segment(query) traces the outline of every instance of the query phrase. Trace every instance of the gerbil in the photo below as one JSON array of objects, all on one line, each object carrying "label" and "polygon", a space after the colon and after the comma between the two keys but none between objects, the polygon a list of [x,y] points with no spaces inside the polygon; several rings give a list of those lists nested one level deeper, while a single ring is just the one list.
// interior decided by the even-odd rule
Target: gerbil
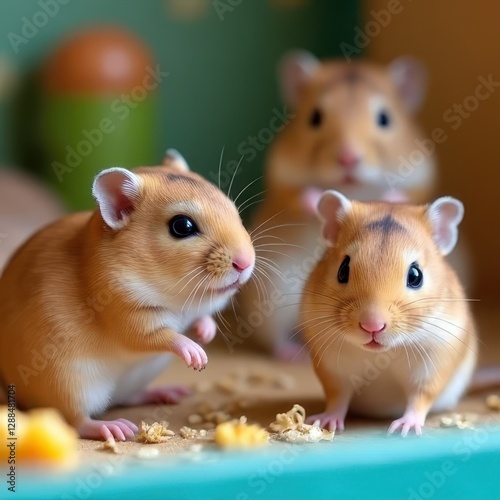
[{"label": "gerbil", "polygon": [[132,438],[138,427],[126,420],[101,421],[92,419],[111,406],[177,401],[187,391],[177,387],[146,390],[146,385],[164,369],[172,352],[183,359],[188,366],[201,370],[207,363],[207,356],[202,347],[183,334],[190,328],[202,344],[211,341],[217,330],[211,315],[218,312],[252,274],[255,258],[254,249],[234,204],[218,189],[200,176],[189,172],[184,160],[177,152],[169,150],[163,166],[139,168],[132,172],[118,167],[102,171],[94,180],[93,191],[99,207],[94,212],[78,213],[62,219],[37,233],[12,258],[0,281],[0,378],[4,386],[15,383],[17,404],[22,408],[49,406],[59,409],[84,438]]},{"label": "gerbil", "polygon": [[468,387],[477,359],[477,341],[475,327],[463,289],[455,273],[444,258],[456,244],[459,224],[463,216],[463,204],[452,197],[443,197],[428,205],[352,202],[337,191],[325,191],[318,206],[319,217],[322,222],[322,236],[329,248],[311,274],[305,286],[301,311],[301,324],[315,370],[323,386],[326,397],[326,412],[310,417],[333,430],[344,428],[344,419],[349,408],[360,414],[381,417],[401,415],[388,429],[391,433],[400,428],[405,436],[411,428],[420,435],[429,411],[452,408]]},{"label": "gerbil", "polygon": [[[319,226],[314,210],[323,189],[341,189],[351,197],[363,200],[386,198],[400,201],[425,202],[434,186],[436,173],[434,157],[420,152],[415,141],[425,138],[412,116],[424,98],[426,76],[421,64],[410,58],[399,58],[386,67],[364,62],[348,62],[337,60],[319,61],[309,53],[299,52],[286,55],[280,66],[282,93],[287,104],[297,115],[279,132],[268,153],[265,171],[266,195],[252,222],[259,245],[257,252],[272,258],[282,274],[270,274],[270,280],[262,279],[264,290],[257,290],[256,281],[248,284],[238,299],[241,305],[240,316],[245,319],[254,311],[260,296],[267,298],[277,293],[283,295],[284,305],[254,330],[254,337],[258,344],[282,358],[294,358],[300,348],[288,341],[297,324],[299,296],[308,273],[310,257],[322,253],[321,245],[318,240]],[[414,156],[419,158],[414,167],[408,164],[415,160]]]}]

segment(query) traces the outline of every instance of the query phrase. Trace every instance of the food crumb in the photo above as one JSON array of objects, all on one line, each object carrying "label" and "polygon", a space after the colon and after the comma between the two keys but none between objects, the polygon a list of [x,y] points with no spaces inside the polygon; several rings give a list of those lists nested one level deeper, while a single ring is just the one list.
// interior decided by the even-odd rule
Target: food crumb
[{"label": "food crumb", "polygon": [[491,394],[493,395],[489,395],[486,399],[486,404],[489,410],[500,411],[500,396],[496,394]]},{"label": "food crumb", "polygon": [[142,421],[141,424],[141,428],[137,437],[137,441],[143,443],[147,444],[151,444],[162,443],[167,441],[175,435],[173,431],[168,428],[169,423],[165,421],[161,422],[155,422],[150,425]]},{"label": "food crumb", "polygon": [[442,416],[440,419],[440,427],[456,427],[460,429],[473,429],[474,425],[478,418],[478,415],[470,413],[464,414],[455,413],[447,416]]},{"label": "food crumb", "polygon": [[122,452],[119,448],[113,436],[111,435],[105,442],[100,445],[99,445],[97,449],[101,451],[105,451],[117,454],[121,454]]},{"label": "food crumb", "polygon": [[195,425],[203,422],[203,419],[201,415],[197,414],[192,414],[188,416],[188,423]]},{"label": "food crumb", "polygon": [[277,440],[298,443],[307,443],[318,442],[322,440],[329,441],[333,440],[335,433],[327,430],[320,428],[319,421],[315,421],[312,425],[305,423],[306,414],[305,409],[296,403],[288,412],[275,415],[277,419],[269,425],[269,430],[273,432],[272,437]]},{"label": "food crumb", "polygon": [[246,417],[243,416],[239,419],[219,424],[215,430],[215,442],[220,446],[224,448],[237,448],[246,449],[263,445],[269,442],[269,433],[257,424],[248,425]]},{"label": "food crumb", "polygon": [[158,457],[160,453],[159,449],[155,447],[143,447],[136,452],[136,457],[142,459],[153,459]]}]

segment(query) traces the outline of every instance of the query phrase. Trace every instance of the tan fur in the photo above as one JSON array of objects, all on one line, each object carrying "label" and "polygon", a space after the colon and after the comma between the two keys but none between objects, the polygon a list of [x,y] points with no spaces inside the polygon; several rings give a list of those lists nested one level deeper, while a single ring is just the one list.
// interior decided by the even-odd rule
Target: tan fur
[{"label": "tan fur", "polygon": [[[408,158],[417,147],[414,141],[425,136],[403,105],[387,68],[363,62],[326,61],[319,66],[302,88],[294,118],[277,136],[268,153],[265,172],[266,194],[253,219],[252,228],[256,230],[254,237],[261,236],[258,242],[257,253],[272,259],[286,278],[268,270],[269,278],[263,277],[260,291],[254,280],[245,287],[239,299],[241,305],[240,316],[248,319],[260,297],[270,297],[275,288],[284,296],[285,306],[254,329],[252,339],[269,350],[274,350],[292,334],[297,323],[298,307],[301,286],[310,269],[310,257],[321,252],[321,246],[318,241],[319,224],[315,216],[304,209],[303,197],[306,188],[327,189],[338,189],[351,198],[365,200],[378,200],[394,188],[412,202],[425,202],[433,189],[436,175],[434,157],[428,156],[411,172],[401,165],[401,157]],[[343,171],[337,162],[338,155],[345,146],[358,150],[360,157],[360,171],[365,173],[354,183],[345,181]],[[383,107],[390,113],[391,125],[387,130],[377,127],[373,106],[383,103]],[[310,117],[314,109],[320,109],[323,117],[322,125],[314,130],[310,125]],[[350,82],[347,74],[358,75]]]},{"label": "tan fur", "polygon": [[[343,221],[336,243],[317,264],[305,286],[300,319],[304,336],[316,371],[324,387],[326,398],[326,414],[334,412],[344,405],[363,415],[387,417],[400,414],[405,410],[415,412],[424,419],[431,408],[442,409],[452,407],[467,388],[477,357],[477,342],[475,328],[463,290],[456,276],[434,244],[426,206],[394,205],[383,203],[352,203],[352,208]],[[382,315],[387,326],[378,339],[384,346],[377,349],[365,347],[370,337],[360,326],[360,316],[373,309]],[[366,226],[388,215],[400,224],[404,231],[391,231],[384,235],[381,230],[369,231]],[[409,266],[416,261],[424,273],[423,287],[416,290],[406,287],[406,278]],[[346,255],[351,257],[349,282],[345,284],[339,283],[337,277],[339,267]]]},{"label": "tan fur", "polygon": [[[115,388],[132,368],[146,365],[160,353],[175,352],[182,335],[199,317],[215,313],[225,306],[233,292],[221,293],[212,291],[226,286],[232,269],[233,256],[242,252],[254,259],[253,246],[234,205],[222,192],[198,175],[172,168],[157,167],[136,169],[141,181],[141,190],[127,226],[117,232],[105,224],[99,210],[71,215],[38,232],[15,254],[0,280],[0,379],[4,385],[15,384],[17,403],[22,408],[48,406],[57,407],[74,426],[92,415],[104,411],[115,399]],[[202,234],[183,240],[175,240],[169,234],[167,222],[178,213],[192,215]],[[167,180],[167,174],[183,175],[180,182]]]}]

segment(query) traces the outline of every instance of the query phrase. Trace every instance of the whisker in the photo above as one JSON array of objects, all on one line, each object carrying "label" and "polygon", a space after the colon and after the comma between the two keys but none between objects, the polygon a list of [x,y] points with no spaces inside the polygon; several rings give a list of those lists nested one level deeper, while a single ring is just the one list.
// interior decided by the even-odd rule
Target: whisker
[{"label": "whisker", "polygon": [[223,157],[224,152],[225,148],[225,144],[222,148],[219,162],[218,175],[218,188],[221,189],[221,169]]},{"label": "whisker", "polygon": [[243,192],[256,182],[263,178],[263,175],[261,175],[249,183],[244,187],[233,201],[233,202],[236,206],[236,203],[239,198],[243,193]]},{"label": "whisker", "polygon": [[242,155],[232,176],[228,191],[227,197],[230,198],[231,189],[237,172],[238,172],[241,162],[244,157],[244,155]]}]

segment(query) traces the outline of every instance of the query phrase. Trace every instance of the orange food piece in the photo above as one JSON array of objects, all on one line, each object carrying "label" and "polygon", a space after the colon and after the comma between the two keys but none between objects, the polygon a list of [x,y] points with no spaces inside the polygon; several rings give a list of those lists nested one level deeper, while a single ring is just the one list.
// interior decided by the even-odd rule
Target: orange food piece
[{"label": "orange food piece", "polygon": [[[77,444],[78,436],[75,430],[67,424],[58,412],[53,409],[37,409],[27,413],[23,413],[15,409],[16,432],[15,452],[9,456],[15,456],[16,463],[21,462],[49,462],[67,465],[74,464],[77,454]],[[0,459],[6,459],[11,451],[7,445],[10,441],[8,439],[8,414],[7,407],[0,407]]]}]

